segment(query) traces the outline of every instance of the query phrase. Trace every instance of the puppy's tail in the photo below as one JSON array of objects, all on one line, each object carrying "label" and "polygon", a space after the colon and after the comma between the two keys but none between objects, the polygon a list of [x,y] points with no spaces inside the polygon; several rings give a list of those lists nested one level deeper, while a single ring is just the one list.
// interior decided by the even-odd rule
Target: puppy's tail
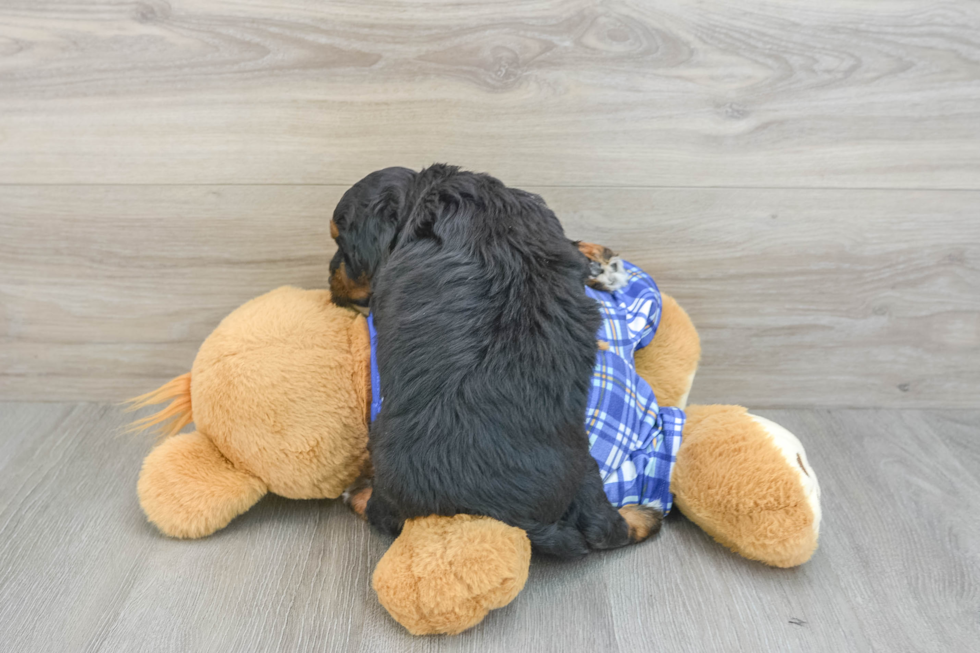
[{"label": "puppy's tail", "polygon": [[191,373],[188,372],[173,379],[154,391],[126,400],[128,412],[147,406],[170,401],[169,405],[155,413],[146,417],[133,421],[125,430],[129,433],[141,432],[156,426],[155,432],[162,438],[173,436],[193,420],[191,400]]}]

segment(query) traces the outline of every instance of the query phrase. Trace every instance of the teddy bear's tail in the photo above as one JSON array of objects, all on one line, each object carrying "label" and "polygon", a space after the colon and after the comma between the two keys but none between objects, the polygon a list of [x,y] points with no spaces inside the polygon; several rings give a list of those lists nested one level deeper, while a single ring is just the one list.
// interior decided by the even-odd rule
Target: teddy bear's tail
[{"label": "teddy bear's tail", "polygon": [[155,427],[158,434],[162,437],[170,437],[180,432],[182,428],[193,421],[191,398],[191,373],[188,372],[173,379],[154,391],[130,399],[125,402],[128,406],[127,410],[134,410],[147,406],[161,403],[171,400],[169,405],[155,413],[146,417],[134,421],[127,427],[127,432],[139,432]]}]

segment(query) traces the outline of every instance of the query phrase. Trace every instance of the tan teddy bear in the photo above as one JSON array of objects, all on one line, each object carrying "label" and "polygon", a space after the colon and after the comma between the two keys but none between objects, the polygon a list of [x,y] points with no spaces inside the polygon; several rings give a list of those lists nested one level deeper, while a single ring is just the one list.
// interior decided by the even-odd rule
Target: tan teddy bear
[{"label": "tan teddy bear", "polygon": [[[166,535],[193,539],[211,534],[254,505],[267,492],[298,499],[337,498],[368,465],[367,442],[370,400],[370,344],[366,320],[360,314],[331,304],[328,291],[283,287],[250,301],[228,315],[202,345],[190,372],[133,401],[134,408],[171,400],[169,407],[134,424],[138,430],[164,424],[166,438],[146,457],[138,484],[139,500],[148,518]],[[800,442],[786,430],[737,406],[690,406],[669,487],[681,512],[722,544],[746,557],[779,567],[797,566],[809,559],[817,545],[820,518],[819,487]],[[458,633],[480,622],[489,610],[507,605],[524,588],[532,549],[523,531],[486,517],[459,515],[452,517],[433,516],[409,521],[377,566],[373,580],[379,599],[391,615],[414,634]],[[635,368],[653,389],[661,405],[684,408],[700,355],[698,335],[687,315],[674,300],[664,294],[660,324],[650,345],[636,351]],[[196,431],[178,433],[193,420]]]}]

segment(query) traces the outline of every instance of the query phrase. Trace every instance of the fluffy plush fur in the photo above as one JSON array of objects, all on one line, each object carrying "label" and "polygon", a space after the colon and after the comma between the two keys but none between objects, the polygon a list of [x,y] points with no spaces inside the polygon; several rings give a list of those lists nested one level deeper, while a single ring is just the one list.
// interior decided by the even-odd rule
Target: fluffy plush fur
[{"label": "fluffy plush fur", "polygon": [[370,344],[364,317],[331,304],[328,291],[309,291],[285,287],[254,299],[227,316],[200,347],[191,372],[139,399],[142,403],[173,399],[169,407],[137,424],[143,427],[171,418],[164,432],[171,435],[193,419],[197,432],[167,438],[145,461],[139,483],[140,500],[146,514],[163,532],[176,537],[201,537],[225,526],[232,518],[248,509],[267,491],[291,498],[335,498],[355,479],[367,461]]},{"label": "fluffy plush fur", "polygon": [[637,351],[635,355],[635,364],[637,371],[656,391],[656,398],[660,405],[685,408],[688,396],[701,354],[700,342],[691,319],[672,297],[662,294],[661,320],[654,340],[650,345]]},{"label": "fluffy plush fur", "polygon": [[339,257],[332,287],[347,287],[351,279],[367,279],[372,294],[370,304],[378,334],[377,356],[384,402],[368,438],[375,475],[367,512],[370,523],[394,536],[406,519],[430,515],[483,514],[524,530],[537,550],[566,558],[645,539],[658,526],[659,516],[652,510],[635,507],[629,511],[629,524],[606,499],[596,463],[590,456],[584,426],[585,407],[596,354],[599,311],[583,289],[590,274],[588,261],[565,236],[561,224],[539,196],[507,187],[492,177],[437,164],[413,176],[399,169],[374,173],[346,193],[334,215]]},{"label": "fluffy plush fur", "polygon": [[788,457],[779,439],[781,427],[751,415],[742,406],[690,406],[681,445],[671,482],[671,489],[680,510],[719,542],[745,557],[780,567],[791,567],[801,564],[810,558],[816,548],[819,528],[819,487],[799,442],[790,435],[798,452]]},{"label": "fluffy plush fur", "polygon": [[194,431],[169,438],[154,449],[146,459],[138,483],[141,506],[152,522],[162,531],[174,537],[197,538],[207,535],[226,526],[233,518],[246,511],[267,493],[267,486],[261,479],[231,463],[204,433]]},{"label": "fluffy plush fur", "polygon": [[[531,548],[529,540],[523,531],[489,518],[459,515],[454,518],[434,516],[406,521],[402,537],[395,541],[378,564],[373,575],[373,586],[382,605],[414,634],[446,633],[456,634],[479,623],[489,611],[509,604],[522,589],[528,577]],[[406,602],[405,597],[417,598]],[[442,573],[450,568],[451,574]]]}]

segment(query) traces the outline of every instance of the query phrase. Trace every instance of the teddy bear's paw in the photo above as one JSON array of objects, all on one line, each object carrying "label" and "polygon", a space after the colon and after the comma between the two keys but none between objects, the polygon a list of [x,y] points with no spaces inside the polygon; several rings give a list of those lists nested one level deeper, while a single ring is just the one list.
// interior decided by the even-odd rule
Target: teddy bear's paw
[{"label": "teddy bear's paw", "polygon": [[207,536],[224,527],[235,517],[245,512],[269,491],[264,482],[247,471],[236,467],[220,452],[209,438],[197,431],[193,431],[168,438],[155,448],[144,460],[137,487],[140,504],[149,520],[165,534],[176,538],[197,538]]},{"label": "teddy bear's paw", "polygon": [[752,415],[740,406],[689,406],[681,445],[671,479],[671,487],[676,505],[684,515],[721,543],[744,557],[779,567],[794,567],[809,560],[817,548],[821,515],[817,478],[798,439],[781,426],[767,419]]},{"label": "teddy bear's paw", "polygon": [[813,513],[813,531],[818,534],[822,515],[820,500],[820,487],[816,474],[810,465],[806,453],[800,440],[792,433],[780,425],[765,418],[749,413],[748,416],[756,423],[764,429],[784,458],[788,466],[796,475],[798,481],[803,490],[808,504]]},{"label": "teddy bear's paw", "polygon": [[488,517],[457,515],[452,517],[435,516],[406,520],[403,531],[378,563],[373,576],[373,586],[380,602],[393,618],[414,634],[456,634],[476,625],[492,610],[503,607],[512,601],[522,589],[527,579],[531,554],[530,541],[524,531]]}]

